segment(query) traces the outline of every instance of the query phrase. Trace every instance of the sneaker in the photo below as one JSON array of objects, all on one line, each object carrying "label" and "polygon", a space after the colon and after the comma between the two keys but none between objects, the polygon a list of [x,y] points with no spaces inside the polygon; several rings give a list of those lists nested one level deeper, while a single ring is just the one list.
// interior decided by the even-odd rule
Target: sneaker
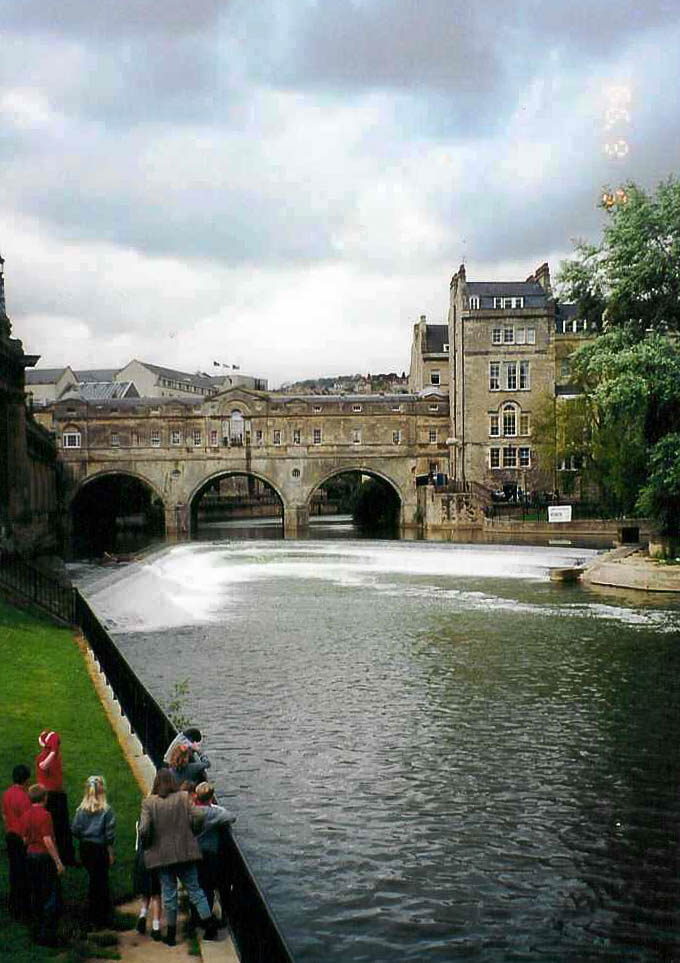
[{"label": "sneaker", "polygon": [[139,917],[137,923],[136,927],[137,931],[140,935],[144,935],[146,932],[146,926],[147,922],[146,917]]}]

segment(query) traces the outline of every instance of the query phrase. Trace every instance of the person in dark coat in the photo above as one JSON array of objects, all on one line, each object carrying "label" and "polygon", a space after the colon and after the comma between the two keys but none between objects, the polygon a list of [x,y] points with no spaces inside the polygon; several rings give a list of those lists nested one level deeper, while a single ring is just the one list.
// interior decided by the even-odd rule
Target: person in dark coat
[{"label": "person in dark coat", "polygon": [[202,859],[198,866],[199,882],[206,895],[211,911],[214,904],[215,892],[218,892],[222,913],[222,923],[226,925],[230,907],[230,894],[232,882],[229,864],[229,852],[225,843],[231,826],[237,817],[216,803],[214,786],[207,782],[202,782],[195,789],[196,805],[205,808],[205,818],[198,840],[202,855]]},{"label": "person in dark coat", "polygon": [[159,869],[163,902],[167,926],[165,942],[172,947],[176,943],[177,897],[178,879],[182,881],[205,929],[204,938],[208,940],[217,939],[217,922],[212,915],[205,895],[198,882],[197,866],[201,853],[195,834],[202,826],[205,818],[204,811],[193,803],[188,793],[179,789],[176,779],[168,769],[160,769],[156,776],[151,794],[143,800],[139,824],[140,837],[145,848],[144,859],[147,870]]}]

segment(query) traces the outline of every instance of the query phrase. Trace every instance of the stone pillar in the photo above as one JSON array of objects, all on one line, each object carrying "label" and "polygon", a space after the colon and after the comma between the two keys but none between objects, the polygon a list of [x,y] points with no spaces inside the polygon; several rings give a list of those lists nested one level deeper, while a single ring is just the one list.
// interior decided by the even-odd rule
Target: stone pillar
[{"label": "stone pillar", "polygon": [[165,512],[165,528],[166,538],[171,541],[181,541],[190,539],[190,527],[189,506],[183,503],[178,503],[170,506],[166,505]]},{"label": "stone pillar", "polygon": [[284,537],[289,538],[295,538],[307,532],[309,527],[309,510],[307,504],[302,504],[284,505]]}]

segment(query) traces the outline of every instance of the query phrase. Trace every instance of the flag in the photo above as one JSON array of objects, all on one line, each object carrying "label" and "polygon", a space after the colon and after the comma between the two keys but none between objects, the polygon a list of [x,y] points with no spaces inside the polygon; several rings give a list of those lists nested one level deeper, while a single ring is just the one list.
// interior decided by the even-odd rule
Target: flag
[{"label": "flag", "polygon": [[232,365],[232,369],[235,370],[240,370],[240,366],[234,365]]},{"label": "flag", "polygon": [[213,366],[217,366],[218,367],[220,366],[219,362],[215,361],[213,361]]}]

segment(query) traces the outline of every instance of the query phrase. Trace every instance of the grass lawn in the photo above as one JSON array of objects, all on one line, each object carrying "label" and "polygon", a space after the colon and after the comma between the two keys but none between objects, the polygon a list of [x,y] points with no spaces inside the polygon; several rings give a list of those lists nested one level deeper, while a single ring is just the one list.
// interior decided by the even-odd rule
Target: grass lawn
[{"label": "grass lawn", "polygon": [[[70,631],[17,609],[0,599],[0,696],[2,707],[0,718],[0,789],[10,786],[13,766],[24,762],[35,773],[34,759],[38,752],[37,735],[44,729],[55,729],[61,734],[65,791],[68,796],[71,819],[81,799],[83,783],[90,774],[102,774],[107,781],[109,802],[117,816],[116,862],[111,871],[111,884],[115,902],[131,894],[134,851],[134,827],[139,811],[142,794],[127,764],[90,680],[82,655]],[[27,928],[14,923],[7,915],[8,869],[7,859],[4,851],[0,866],[0,960],[11,960],[15,963],[33,963],[52,958],[68,961],[82,958],[83,947],[62,951],[32,946]],[[63,881],[66,931],[78,932],[77,913],[86,904],[87,874],[82,868],[67,868]]]}]

